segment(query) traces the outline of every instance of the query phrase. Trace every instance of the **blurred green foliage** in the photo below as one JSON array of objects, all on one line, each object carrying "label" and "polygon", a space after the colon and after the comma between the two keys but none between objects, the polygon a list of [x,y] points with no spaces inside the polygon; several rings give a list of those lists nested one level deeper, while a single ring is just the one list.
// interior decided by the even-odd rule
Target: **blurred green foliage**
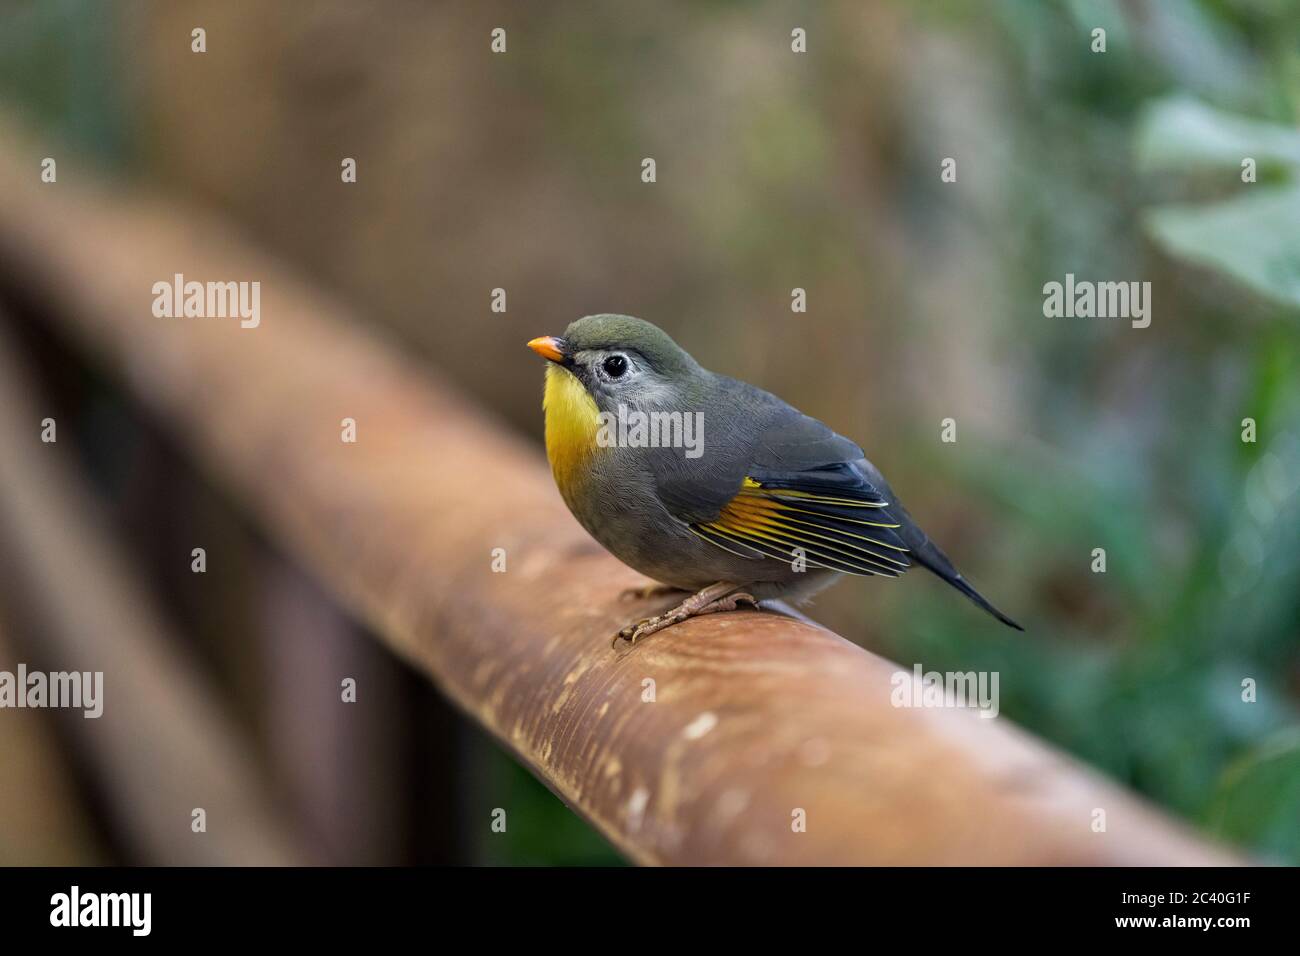
[{"label": "blurred green foliage", "polygon": [[94,153],[98,166],[111,168],[122,164],[127,147],[124,123],[126,114],[119,57],[121,50],[114,40],[117,17],[110,5],[73,0],[12,0],[0,6],[0,88],[6,108],[22,110],[27,120],[52,130],[64,141]]},{"label": "blurred green foliage", "polygon": [[1255,184],[1258,174],[1275,176],[1281,184],[1255,187],[1213,204],[1182,204],[1155,209],[1148,214],[1147,224],[1156,241],[1174,255],[1224,272],[1260,293],[1292,307],[1300,307],[1300,165],[1300,130],[1213,110],[1194,101],[1178,98],[1156,102],[1138,129],[1138,162],[1145,172],[1187,173],[1203,170],[1224,180],[1236,169],[1245,185]]},{"label": "blurred green foliage", "polygon": [[[1019,577],[1030,636],[972,630],[963,609],[910,593],[904,610],[909,626],[885,629],[891,654],[938,668],[1001,670],[1004,713],[1229,840],[1291,863],[1300,861],[1300,410],[1300,43],[1300,11],[1291,4],[1150,4],[1127,6],[1072,3],[1064,10],[1049,4],[1005,4],[1001,36],[1022,84],[1007,109],[1019,118],[1014,146],[1036,248],[1017,247],[1005,265],[1019,275],[1024,301],[1034,302],[1037,284],[1072,271],[1083,277],[1153,279],[1155,320],[1151,329],[1049,330],[1034,343],[1044,374],[1030,385],[1028,439],[960,463],[993,512],[999,565],[984,572],[998,582]],[[1111,36],[1104,68],[1079,33],[1106,20],[1129,25]],[[1107,572],[1091,574],[1091,550],[1107,551]],[[1258,162],[1258,183],[1241,181],[1246,156]],[[1245,418],[1256,421],[1257,441],[1241,441]],[[1244,681],[1254,683],[1256,700],[1243,701]],[[1085,211],[1099,201],[1108,207],[1104,218]],[[935,469],[953,467],[928,447]]]},{"label": "blurred green foliage", "polygon": [[480,831],[475,850],[476,862],[485,865],[617,866],[623,864],[622,857],[582,819],[568,810],[560,800],[509,754],[486,741],[491,749],[485,753],[483,794],[499,800],[499,806],[509,808],[505,832]]}]

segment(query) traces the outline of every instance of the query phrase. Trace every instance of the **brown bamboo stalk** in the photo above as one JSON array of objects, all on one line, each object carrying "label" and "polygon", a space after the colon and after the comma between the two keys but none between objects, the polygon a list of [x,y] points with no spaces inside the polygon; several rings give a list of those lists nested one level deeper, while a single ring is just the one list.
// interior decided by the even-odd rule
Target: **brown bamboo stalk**
[{"label": "brown bamboo stalk", "polygon": [[[102,672],[102,715],[88,719],[76,710],[64,714],[79,753],[106,796],[115,829],[143,862],[173,865],[286,864],[304,861],[240,734],[162,616],[122,550],[115,545],[90,493],[75,475],[66,424],[60,443],[40,442],[42,412],[32,395],[8,338],[0,334],[0,576],[7,604],[25,624],[24,648],[33,654],[32,670]],[[193,831],[193,810],[204,810],[206,831]],[[37,786],[37,782],[14,779],[13,786]],[[2,719],[22,711],[2,711]]]}]

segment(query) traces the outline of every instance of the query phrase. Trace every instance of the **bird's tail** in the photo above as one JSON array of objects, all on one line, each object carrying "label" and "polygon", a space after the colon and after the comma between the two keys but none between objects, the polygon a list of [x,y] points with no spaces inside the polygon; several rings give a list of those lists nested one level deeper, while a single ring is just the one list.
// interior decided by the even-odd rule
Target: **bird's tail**
[{"label": "bird's tail", "polygon": [[999,610],[970,585],[956,569],[948,558],[917,526],[904,511],[900,535],[909,548],[910,554],[916,561],[965,595],[973,602],[1004,624],[1019,631],[1024,631],[1023,627]]}]

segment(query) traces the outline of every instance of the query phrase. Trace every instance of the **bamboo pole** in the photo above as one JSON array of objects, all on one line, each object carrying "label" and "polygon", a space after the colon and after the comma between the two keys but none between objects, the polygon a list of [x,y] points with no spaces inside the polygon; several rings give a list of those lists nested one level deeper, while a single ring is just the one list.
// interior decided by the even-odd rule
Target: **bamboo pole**
[{"label": "bamboo pole", "polygon": [[[0,153],[0,178],[18,185],[0,212],[0,261],[10,265],[7,283],[35,296],[62,330],[103,361],[247,507],[256,520],[387,644],[429,675],[441,689],[635,862],[677,864],[1208,864],[1230,860],[1128,795],[1005,722],[950,710],[907,710],[890,705],[896,666],[817,626],[770,613],[738,612],[693,619],[625,651],[611,650],[609,636],[632,616],[663,605],[620,603],[620,590],[644,582],[591,541],[564,509],[538,452],[441,385],[435,374],[363,326],[356,316],[195,211],[85,185],[41,188],[32,156],[19,160],[11,146]],[[261,324],[243,329],[237,319],[159,318],[151,313],[154,283],[185,280],[260,282]],[[499,359],[521,375],[541,377],[522,341],[538,330],[519,328],[520,349]],[[356,443],[340,440],[345,418],[356,422]],[[498,547],[507,559],[504,574],[491,570]]]},{"label": "bamboo pole", "polygon": [[[24,623],[24,650],[34,655],[33,670],[102,673],[98,717],[87,718],[75,710],[61,713],[80,754],[106,799],[114,828],[144,863],[176,865],[277,865],[305,861],[249,755],[249,748],[192,661],[188,660],[127,558],[113,542],[91,496],[70,466],[66,428],[63,442],[40,441],[42,413],[28,388],[9,339],[0,333],[0,578],[7,610]],[[39,781],[14,777],[9,784],[23,789],[40,785]],[[195,810],[202,810],[202,830],[197,829]]]}]

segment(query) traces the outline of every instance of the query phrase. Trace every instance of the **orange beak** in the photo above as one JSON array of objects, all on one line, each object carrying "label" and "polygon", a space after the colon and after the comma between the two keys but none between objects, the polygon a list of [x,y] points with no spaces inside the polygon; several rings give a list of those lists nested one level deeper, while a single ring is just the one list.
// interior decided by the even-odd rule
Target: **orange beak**
[{"label": "orange beak", "polygon": [[553,362],[562,363],[565,359],[564,347],[565,343],[562,339],[554,336],[543,336],[532,339],[527,343],[528,347],[541,356]]}]

